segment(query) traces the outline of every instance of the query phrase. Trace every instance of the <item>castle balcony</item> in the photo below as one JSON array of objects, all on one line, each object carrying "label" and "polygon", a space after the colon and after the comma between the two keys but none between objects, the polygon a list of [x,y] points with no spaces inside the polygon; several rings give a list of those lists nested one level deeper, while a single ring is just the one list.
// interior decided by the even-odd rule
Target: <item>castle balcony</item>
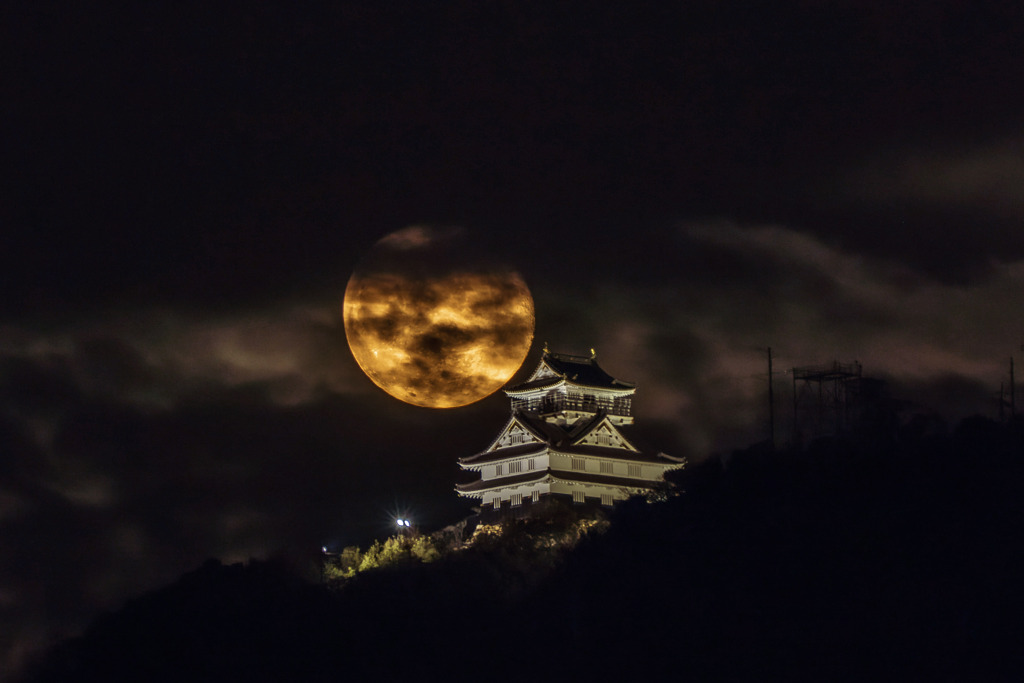
[{"label": "castle balcony", "polygon": [[539,398],[535,397],[527,398],[512,398],[512,409],[543,414],[554,414],[571,411],[595,414],[599,411],[603,411],[612,416],[631,417],[631,397],[606,398],[590,396],[576,397],[555,394]]}]

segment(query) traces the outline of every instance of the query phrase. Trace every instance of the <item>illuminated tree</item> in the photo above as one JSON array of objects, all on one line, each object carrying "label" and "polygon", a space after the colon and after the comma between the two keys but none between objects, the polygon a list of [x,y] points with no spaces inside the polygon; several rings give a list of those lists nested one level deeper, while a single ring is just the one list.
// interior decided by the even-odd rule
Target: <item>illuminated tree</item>
[{"label": "illuminated tree", "polygon": [[441,554],[430,537],[426,536],[418,536],[412,540],[410,551],[413,557],[424,563],[432,562],[440,558]]}]

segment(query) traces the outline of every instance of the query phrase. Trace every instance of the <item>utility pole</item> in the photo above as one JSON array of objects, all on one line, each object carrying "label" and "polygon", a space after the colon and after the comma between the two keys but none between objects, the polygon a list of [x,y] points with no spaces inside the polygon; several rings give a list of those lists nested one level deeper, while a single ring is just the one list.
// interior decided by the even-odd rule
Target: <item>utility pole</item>
[{"label": "utility pole", "polygon": [[767,347],[768,378],[768,393],[769,411],[770,433],[770,441],[772,450],[774,450],[776,442],[775,437],[774,398],[773,385],[772,353],[771,347]]},{"label": "utility pole", "polygon": [[799,405],[797,389],[797,374],[795,366],[792,370],[793,384],[793,428],[792,445],[795,451],[800,447],[799,416],[798,405]]},{"label": "utility pole", "polygon": [[1010,410],[1011,420],[1014,420],[1016,414],[1015,409],[1015,391],[1014,368],[1014,361],[1012,356],[1010,359]]}]

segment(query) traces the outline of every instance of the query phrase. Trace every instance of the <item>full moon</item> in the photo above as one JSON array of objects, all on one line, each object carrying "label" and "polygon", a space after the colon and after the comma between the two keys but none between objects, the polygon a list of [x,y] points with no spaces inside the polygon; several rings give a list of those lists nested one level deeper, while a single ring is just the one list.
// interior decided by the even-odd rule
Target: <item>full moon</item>
[{"label": "full moon", "polygon": [[343,307],[344,326],[350,350],[359,366],[376,385],[392,396],[413,405],[435,408],[453,408],[473,403],[497,391],[520,367],[531,347],[535,323],[533,299],[523,279],[515,272],[472,255],[468,237],[462,229],[413,226],[391,234],[378,241],[353,273],[346,288]]}]

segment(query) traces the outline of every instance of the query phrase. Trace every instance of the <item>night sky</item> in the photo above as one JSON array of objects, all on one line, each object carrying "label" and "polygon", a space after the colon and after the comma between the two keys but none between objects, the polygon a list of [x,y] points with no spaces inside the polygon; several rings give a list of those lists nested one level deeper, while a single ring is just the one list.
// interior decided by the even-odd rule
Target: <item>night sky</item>
[{"label": "night sky", "polygon": [[386,534],[398,512],[432,529],[458,520],[469,508],[453,492],[457,459],[486,447],[508,416],[502,393],[465,408],[441,411],[404,405],[377,389],[357,368],[345,341],[340,300],[359,259],[384,235],[411,225],[464,226],[484,250],[517,269],[531,289],[538,313],[534,345],[517,379],[536,365],[544,341],[555,351],[587,354],[592,346],[610,374],[637,384],[637,427],[657,449],[697,460],[766,438],[766,346],[774,349],[780,438],[787,439],[792,366],[858,360],[911,410],[949,419],[997,412],[996,395],[1024,341],[1024,5],[1009,2],[793,3],[562,3],[472,2],[314,3],[305,10],[272,1],[251,3],[147,2],[100,10],[97,3],[16,2],[2,10],[4,170],[0,208],[0,671],[15,665],[33,649],[210,558],[312,557],[323,542],[338,547]]}]

